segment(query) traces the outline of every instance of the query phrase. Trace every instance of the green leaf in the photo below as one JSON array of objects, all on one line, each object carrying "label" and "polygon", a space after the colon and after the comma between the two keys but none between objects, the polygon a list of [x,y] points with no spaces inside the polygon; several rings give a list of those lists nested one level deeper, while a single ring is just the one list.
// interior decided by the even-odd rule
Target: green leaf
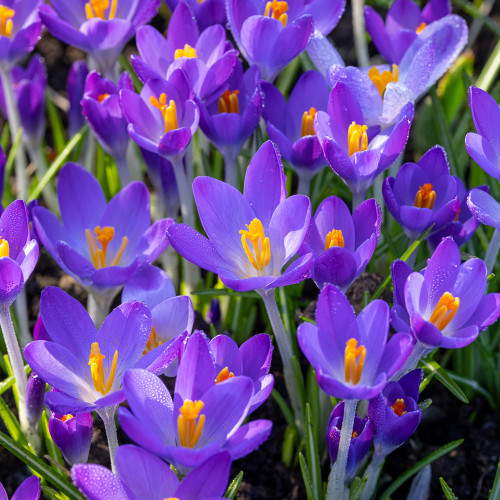
[{"label": "green leaf", "polygon": [[4,400],[0,396],[0,416],[13,440],[21,446],[25,447],[28,445],[17,419],[12,412],[8,407]]},{"label": "green leaf", "polygon": [[234,499],[238,491],[240,486],[243,479],[244,474],[241,470],[236,477],[233,480],[228,487],[223,497],[232,500]]},{"label": "green leaf", "polygon": [[426,466],[446,454],[450,452],[462,444],[464,440],[460,439],[449,443],[443,446],[418,462],[407,471],[400,475],[382,494],[378,500],[388,500],[393,493],[403,484]]},{"label": "green leaf", "polygon": [[224,288],[219,289],[217,288],[213,288],[211,289],[207,289],[195,291],[191,292],[191,295],[208,296],[238,296],[256,298],[259,296],[254,291],[242,292],[237,292],[230,289]]},{"label": "green leaf", "polygon": [[489,500],[499,500],[500,498],[500,460],[499,460],[495,477],[493,486],[489,493]]},{"label": "green leaf", "polygon": [[58,156],[50,165],[47,172],[40,181],[37,187],[33,191],[28,201],[28,203],[39,197],[47,185],[62,167],[67,160],[73,150],[84,138],[88,130],[88,124],[85,124],[79,132],[75,134],[71,140],[66,145],[63,150]]},{"label": "green leaf", "polygon": [[289,426],[296,427],[293,413],[291,409],[285,400],[276,390],[277,389],[272,389],[271,395],[274,399],[280,408]]},{"label": "green leaf", "polygon": [[18,131],[14,141],[7,157],[5,168],[5,179],[9,179],[13,169],[15,162],[15,160],[22,136],[22,127]]},{"label": "green leaf", "polygon": [[440,477],[439,480],[444,493],[447,500],[457,500],[457,498],[454,494],[452,490],[446,482],[443,477]]},{"label": "green leaf", "polygon": [[[41,418],[40,423],[43,433],[45,445],[49,455],[53,460],[59,464],[64,467],[65,463],[61,453],[57,446],[55,444],[50,434],[48,426],[48,418],[46,413],[44,412]],[[59,474],[64,476],[64,472],[58,467],[55,464],[53,467]]]},{"label": "green leaf", "polygon": [[363,490],[368,478],[366,475],[365,477],[361,478],[356,476],[351,485],[349,495],[349,500],[358,500]]},{"label": "green leaf", "polygon": [[42,476],[43,478],[71,500],[84,500],[84,498],[80,492],[71,484],[65,481],[58,475],[43,461],[31,452],[20,446],[11,438],[2,432],[0,430],[0,445],[2,446],[21,460],[31,469]]},{"label": "green leaf", "polygon": [[316,500],[313,493],[313,489],[309,473],[309,470],[305,459],[302,453],[299,453],[299,462],[304,482],[306,490],[307,500]]},{"label": "green leaf", "polygon": [[315,430],[314,432],[312,421],[312,416],[310,406],[307,402],[305,411],[306,415],[306,426],[305,430],[306,452],[307,460],[313,492],[313,498],[316,500],[322,500],[322,484],[320,462],[314,437]]},{"label": "green leaf", "polygon": [[[12,387],[15,383],[15,379],[13,375],[12,375],[7,377],[7,378],[0,382],[0,395],[2,394]],[[24,366],[26,374],[28,374],[31,372],[31,368],[27,365]]]},{"label": "green leaf", "polygon": [[462,390],[452,379],[444,369],[435,361],[430,361],[422,360],[421,363],[423,367],[431,376],[435,376],[454,396],[464,403],[469,403],[468,399]]},{"label": "green leaf", "polygon": [[47,112],[53,139],[55,149],[58,155],[62,153],[66,142],[63,123],[59,112],[49,93],[50,92],[46,92],[46,104]]},{"label": "green leaf", "polygon": [[293,462],[295,449],[295,443],[297,439],[298,435],[297,430],[295,426],[288,425],[286,428],[283,439],[281,460],[285,465],[287,467],[291,467]]}]

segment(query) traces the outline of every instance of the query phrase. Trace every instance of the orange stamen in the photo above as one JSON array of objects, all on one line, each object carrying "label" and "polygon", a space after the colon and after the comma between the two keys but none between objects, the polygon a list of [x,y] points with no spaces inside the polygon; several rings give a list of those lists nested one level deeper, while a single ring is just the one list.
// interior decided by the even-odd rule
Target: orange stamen
[{"label": "orange stamen", "polygon": [[351,436],[352,440],[353,438],[357,438],[359,435],[357,431],[353,431]]},{"label": "orange stamen", "polygon": [[122,238],[122,244],[110,264],[107,264],[107,249],[109,244],[114,237],[115,233],[114,227],[108,226],[102,228],[99,226],[95,226],[94,233],[89,229],[85,230],[86,237],[92,261],[95,268],[99,269],[109,266],[117,266],[128,242],[128,237],[124,236]]},{"label": "orange stamen", "polygon": [[197,56],[196,50],[194,48],[187,44],[185,44],[183,49],[176,49],[174,56],[176,60],[182,57],[192,58],[196,58]]},{"label": "orange stamen", "polygon": [[365,125],[358,125],[353,121],[349,127],[348,132],[348,153],[350,157],[355,153],[362,151],[366,151],[368,146],[368,137],[366,131],[368,127]]},{"label": "orange stamen", "polygon": [[301,137],[309,135],[315,135],[313,124],[314,118],[317,112],[315,108],[311,107],[308,111],[304,111],[302,118],[301,131]]},{"label": "orange stamen", "polygon": [[151,333],[148,339],[145,350],[144,349],[143,354],[145,354],[159,346],[163,344],[163,341],[159,340],[158,340],[156,332],[154,326],[152,326],[151,331]]},{"label": "orange stamen", "polygon": [[218,100],[218,113],[239,113],[239,101],[238,97],[239,91],[237,90],[232,91],[226,90]]},{"label": "orange stamen", "polygon": [[429,320],[432,323],[441,331],[448,325],[455,315],[459,307],[460,303],[459,297],[454,297],[450,292],[445,292],[441,297],[436,305],[432,314]]},{"label": "orange stamen", "polygon": [[416,194],[414,204],[415,207],[432,209],[435,203],[436,197],[436,193],[433,189],[433,184],[427,183],[422,186],[419,186],[419,190]]},{"label": "orange stamen", "polygon": [[65,422],[73,418],[74,418],[74,416],[70,414],[65,414],[67,415],[63,415],[60,420],[63,422]]},{"label": "orange stamen", "polygon": [[[256,218],[251,221],[250,225],[245,225],[249,230],[240,230],[242,246],[250,262],[255,269],[261,271],[269,264],[271,255],[269,238],[265,237],[263,225],[259,219]],[[252,243],[253,248],[253,252],[250,250],[247,239]]]},{"label": "orange stamen", "polygon": [[345,381],[354,385],[356,385],[360,380],[366,354],[366,349],[362,344],[358,347],[356,338],[352,338],[347,341],[345,351]]},{"label": "orange stamen", "polygon": [[0,238],[0,258],[5,257],[9,257],[9,244],[7,240]]},{"label": "orange stamen", "polygon": [[150,103],[156,108],[160,110],[164,119],[165,125],[165,133],[178,128],[177,114],[176,109],[176,105],[174,101],[170,100],[167,107],[167,97],[165,93],[161,93],[159,100],[152,96],[150,98]]},{"label": "orange stamen", "polygon": [[327,235],[325,239],[325,251],[333,247],[344,247],[344,240],[343,235],[341,230],[332,229]]},{"label": "orange stamen", "polygon": [[89,356],[89,365],[91,369],[91,372],[94,388],[103,395],[106,395],[110,390],[114,380],[117,364],[118,351],[115,351],[112,362],[112,364],[107,382],[107,384],[102,361],[105,357],[100,351],[98,342],[94,342],[91,347],[91,352]]},{"label": "orange stamen", "polygon": [[391,407],[396,415],[401,416],[407,413],[407,411],[405,411],[406,406],[404,402],[404,399],[400,398],[395,401],[395,402]]},{"label": "orange stamen", "polygon": [[417,34],[421,34],[422,31],[426,28],[427,24],[424,22],[423,22],[417,27],[416,32]]},{"label": "orange stamen", "polygon": [[[110,6],[109,0],[89,0],[85,7],[86,16],[88,20],[95,18],[106,20],[105,12]],[[115,17],[117,6],[118,0],[111,0],[111,6],[107,20],[111,20]]]},{"label": "orange stamen", "polygon": [[98,97],[98,102],[101,103],[111,94],[106,93],[104,94],[100,94]]},{"label": "orange stamen", "polygon": [[265,17],[269,16],[274,19],[278,19],[283,25],[285,27],[287,23],[288,17],[286,13],[288,10],[288,5],[287,1],[272,0],[267,2],[264,14]]},{"label": "orange stamen", "polygon": [[10,38],[12,34],[13,26],[13,22],[11,18],[15,15],[15,11],[7,6],[0,4],[0,36],[4,36]]},{"label": "orange stamen", "polygon": [[178,417],[178,429],[180,444],[181,446],[186,447],[193,448],[200,439],[205,421],[205,415],[200,413],[204,406],[202,401],[193,401],[186,399],[179,411],[180,413]]},{"label": "orange stamen", "polygon": [[399,73],[399,67],[393,63],[391,71],[384,70],[381,74],[377,67],[372,67],[368,72],[369,77],[377,88],[381,96],[383,97],[386,88],[389,83],[398,81]]},{"label": "orange stamen", "polygon": [[228,367],[225,367],[220,371],[215,380],[216,384],[217,384],[224,381],[234,377],[234,373],[229,371]]}]

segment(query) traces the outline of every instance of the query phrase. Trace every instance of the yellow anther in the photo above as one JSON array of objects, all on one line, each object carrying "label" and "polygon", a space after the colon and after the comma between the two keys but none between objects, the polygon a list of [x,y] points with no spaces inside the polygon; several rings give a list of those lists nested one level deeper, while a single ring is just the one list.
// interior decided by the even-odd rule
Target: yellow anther
[{"label": "yellow anther", "polygon": [[180,414],[178,417],[178,429],[180,445],[186,447],[193,448],[199,440],[202,432],[205,421],[205,415],[200,413],[204,406],[203,401],[192,401],[187,398],[179,410]]},{"label": "yellow anther", "polygon": [[147,354],[150,351],[163,344],[163,341],[159,340],[158,340],[156,332],[154,326],[152,326],[151,331],[151,333],[148,339],[145,350],[144,349],[143,354]]},{"label": "yellow anther", "polygon": [[422,186],[419,186],[419,189],[416,194],[414,204],[415,207],[432,209],[435,203],[436,197],[436,193],[433,189],[433,184],[427,183]]},{"label": "yellow anther", "polygon": [[287,1],[272,0],[267,2],[265,9],[264,15],[265,17],[269,16],[280,21],[283,25],[285,27],[287,23],[288,17],[286,13],[288,10],[288,5]]},{"label": "yellow anther", "polygon": [[332,229],[327,235],[325,239],[325,251],[333,247],[344,247],[344,240],[342,230],[340,230]]},{"label": "yellow anther", "polygon": [[234,377],[234,373],[229,371],[228,367],[225,367],[220,371],[215,380],[216,384],[217,384],[224,381]]},{"label": "yellow anther", "polygon": [[106,93],[104,94],[100,94],[98,97],[98,102],[101,103],[108,97],[109,97],[110,94]]},{"label": "yellow anther", "polygon": [[106,395],[110,390],[114,380],[117,364],[118,351],[115,351],[112,362],[112,364],[107,382],[107,384],[102,361],[105,357],[100,351],[98,342],[94,342],[91,347],[91,352],[89,356],[89,361],[88,365],[90,366],[92,378],[94,384],[94,388],[103,395]]},{"label": "yellow anther", "polygon": [[441,297],[436,305],[432,314],[429,320],[432,323],[441,331],[448,325],[455,315],[459,307],[460,301],[459,297],[454,297],[450,292],[445,292]]},{"label": "yellow anther", "polygon": [[352,440],[353,438],[357,438],[359,435],[357,431],[353,431],[351,436]]},{"label": "yellow anther", "polygon": [[111,8],[109,0],[89,0],[85,7],[86,16],[88,20],[95,18],[106,20],[105,11],[110,7],[109,13],[107,19],[110,20],[114,18],[116,13],[117,6],[118,0],[111,0]]},{"label": "yellow anther", "polygon": [[65,422],[72,419],[73,417],[74,419],[74,416],[70,414],[65,414],[67,415],[63,415],[60,420],[63,422]]},{"label": "yellow anther", "polygon": [[315,108],[311,107],[308,111],[304,111],[302,118],[301,131],[301,137],[309,135],[315,135],[313,124],[314,118],[317,112]]},{"label": "yellow anther", "polygon": [[365,125],[359,125],[354,122],[352,122],[348,130],[348,153],[350,157],[355,153],[362,151],[366,151],[368,146],[368,137],[366,131],[368,127]]},{"label": "yellow anther", "polygon": [[96,269],[100,269],[108,266],[117,266],[128,242],[128,237],[124,236],[122,238],[122,243],[115,256],[110,263],[107,263],[107,247],[114,237],[115,233],[114,227],[108,226],[103,227],[97,226],[94,230],[94,234],[90,229],[86,229],[85,232],[90,253],[93,264]]},{"label": "yellow anther", "polygon": [[368,71],[368,75],[380,93],[383,98],[383,96],[388,83],[393,82],[397,82],[399,75],[399,68],[396,64],[392,64],[392,70],[388,71],[386,70],[380,73],[377,67],[373,67]]},{"label": "yellow anther", "polygon": [[407,413],[407,411],[405,411],[406,406],[404,402],[404,399],[400,398],[395,401],[395,402],[391,407],[396,415],[401,416]]},{"label": "yellow anther", "polygon": [[0,258],[5,257],[9,257],[9,244],[7,240],[0,238]]},{"label": "yellow anther", "polygon": [[[246,225],[247,230],[240,230],[242,246],[250,262],[255,269],[261,271],[269,264],[271,255],[269,238],[265,237],[263,225],[259,219],[256,218],[251,221],[250,225]],[[253,248],[253,253],[250,248],[247,240],[251,241]]]},{"label": "yellow anther", "polygon": [[178,128],[178,125],[176,109],[176,105],[174,101],[170,100],[167,107],[167,97],[165,93],[161,93],[159,100],[153,96],[150,97],[150,103],[156,108],[160,110],[164,119],[165,127],[165,133]]},{"label": "yellow anther", "polygon": [[189,45],[185,44],[183,49],[176,49],[176,50],[174,55],[176,60],[182,57],[194,58],[198,57],[195,49]]},{"label": "yellow anther", "polygon": [[13,28],[13,22],[11,18],[15,15],[15,11],[7,6],[0,4],[0,36],[11,37],[12,32]]},{"label": "yellow anther", "polygon": [[354,337],[347,341],[345,351],[345,382],[355,385],[360,381],[366,353],[366,349],[363,345],[357,346],[357,341]]},{"label": "yellow anther", "polygon": [[226,90],[218,100],[218,113],[239,113],[239,99],[238,97],[239,91],[237,90],[232,91]]},{"label": "yellow anther", "polygon": [[426,28],[427,24],[424,22],[423,22],[417,27],[416,32],[418,34],[419,34]]}]

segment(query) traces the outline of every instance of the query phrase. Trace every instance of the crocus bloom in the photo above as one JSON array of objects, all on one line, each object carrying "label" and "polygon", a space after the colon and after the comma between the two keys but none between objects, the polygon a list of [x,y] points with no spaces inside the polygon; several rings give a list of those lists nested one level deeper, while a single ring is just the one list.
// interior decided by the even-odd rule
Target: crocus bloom
[{"label": "crocus bloom", "polygon": [[98,331],[84,307],[75,299],[56,287],[47,287],[42,293],[40,307],[42,319],[52,341],[35,340],[26,347],[24,352],[27,362],[39,376],[60,392],[50,392],[46,394],[46,404],[52,410],[63,415],[74,415],[117,405],[125,399],[121,389],[123,374],[129,368],[138,367],[161,373],[177,356],[182,336],[172,342],[160,346],[145,354],[146,345],[151,333],[151,316],[146,306],[138,302],[130,301],[114,309]]},{"label": "crocus bloom", "polygon": [[40,15],[51,34],[68,44],[75,46],[83,50],[93,57],[106,77],[113,79],[114,69],[118,57],[126,43],[135,33],[138,27],[150,21],[154,16],[160,4],[160,0],[81,0],[69,2],[65,0],[51,0],[52,6],[43,4],[40,8]]},{"label": "crocus bloom", "polygon": [[68,116],[69,134],[71,136],[75,135],[85,124],[85,120],[82,111],[81,101],[83,97],[85,87],[85,83],[88,73],[88,69],[85,61],[76,61],[71,66],[68,76],[66,89],[68,94],[69,106]]},{"label": "crocus bloom", "polygon": [[237,60],[237,52],[226,39],[226,33],[223,26],[217,25],[209,27],[200,34],[192,11],[188,4],[183,1],[177,5],[168,26],[167,38],[151,26],[145,26],[139,29],[137,35],[137,46],[140,56],[132,56],[132,63],[139,78],[145,83],[152,79],[159,78],[168,80],[173,72],[177,69],[182,69],[186,74],[190,89],[201,99],[211,101],[218,98],[225,89],[225,84],[230,75]]},{"label": "crocus bloom", "polygon": [[[258,65],[263,79],[272,82],[282,68],[295,58],[299,53],[303,51],[312,33],[314,21],[313,16],[308,14],[303,2],[298,0],[281,1],[275,0],[268,2],[261,0],[226,0],[228,18],[234,38],[241,52],[250,65]],[[322,13],[328,12],[329,8],[323,7]],[[342,4],[339,0],[334,4]]]},{"label": "crocus bloom", "polygon": [[380,209],[374,199],[367,200],[357,207],[352,215],[344,202],[336,196],[331,196],[322,201],[317,210],[311,223],[311,227],[299,251],[299,255],[303,255],[311,251],[315,259],[312,268],[312,278],[320,289],[327,284],[333,284],[345,291],[356,278],[362,273],[372,256],[378,241],[381,225],[382,217]]},{"label": "crocus bloom", "polygon": [[[40,477],[32,476],[23,481],[14,494],[11,498],[11,500],[37,500],[40,498],[41,490]],[[2,484],[0,482],[0,500],[8,500],[8,496]]]},{"label": "crocus bloom", "polygon": [[[195,332],[188,340],[186,349],[179,364],[173,402],[169,392],[159,378],[144,370],[129,370],[124,376],[124,388],[130,410],[123,407],[119,409],[119,421],[124,431],[137,443],[149,451],[160,456],[182,471],[195,467],[218,451],[227,450],[233,460],[245,456],[267,439],[271,431],[272,423],[266,420],[258,420],[242,425],[248,413],[254,390],[254,382],[247,376],[231,376],[224,371],[218,375],[210,353],[207,338],[200,332]],[[152,404],[157,410],[151,412]]]},{"label": "crocus bloom", "polygon": [[86,79],[84,96],[81,102],[83,114],[87,120],[103,149],[109,153],[115,161],[119,170],[122,186],[130,182],[130,175],[127,167],[126,156],[129,139],[126,120],[124,119],[120,104],[119,91],[125,88],[131,91],[135,90],[132,81],[128,73],[124,72],[120,77],[117,84],[102,77],[97,71],[92,71]]},{"label": "crocus bloom", "polygon": [[419,386],[422,374],[422,369],[416,369],[406,374],[398,381],[390,381],[380,394],[369,402],[368,409],[368,414],[374,425],[374,434],[375,453],[385,456],[406,442],[416,429],[421,421],[422,411],[418,407]]},{"label": "crocus bloom", "polygon": [[55,443],[63,455],[66,462],[70,465],[87,462],[91,443],[93,435],[93,427],[92,416],[90,412],[73,415],[69,414],[63,415],[55,413],[51,413],[48,426],[50,434]]},{"label": "crocus bloom", "polygon": [[319,72],[311,70],[301,75],[290,95],[288,104],[279,90],[268,82],[263,82],[262,86],[265,96],[263,116],[266,120],[268,133],[271,140],[276,143],[282,155],[298,173],[300,178],[305,177],[309,179],[327,164],[313,125],[314,117],[317,111],[327,111],[329,90],[324,78]]},{"label": "crocus bloom", "polygon": [[383,300],[375,300],[369,303],[357,317],[350,303],[338,288],[329,284],[320,292],[316,312],[316,325],[306,322],[300,325],[297,332],[299,345],[309,361],[315,369],[319,387],[328,394],[337,398],[356,400],[373,398],[383,389],[389,377],[401,367],[410,353],[412,345],[411,335],[404,333],[396,333],[387,341],[389,326],[389,307]]},{"label": "crocus bloom", "polygon": [[422,11],[413,0],[396,0],[391,6],[387,15],[385,25],[380,15],[371,6],[366,6],[364,10],[364,16],[367,30],[370,35],[375,46],[380,53],[390,63],[398,64],[412,43],[428,25],[451,13],[449,0],[430,0]]},{"label": "crocus bloom", "polygon": [[5,0],[0,6],[0,69],[5,72],[9,71],[20,59],[32,51],[40,36],[42,25],[37,10],[43,0]]},{"label": "crocus bloom", "polygon": [[365,193],[379,174],[390,166],[400,155],[407,141],[413,116],[413,105],[409,102],[402,112],[396,124],[381,132],[378,127],[368,128],[362,107],[347,85],[342,82],[337,82],[330,92],[328,107],[328,112],[318,111],[314,119],[314,128],[328,163],[335,173],[340,176],[352,192],[355,199],[354,205],[357,206],[364,198]]},{"label": "crocus bloom", "polygon": [[404,164],[397,173],[396,178],[387,177],[384,182],[382,190],[385,202],[390,213],[403,228],[408,237],[414,240],[434,223],[433,232],[441,229],[455,219],[460,207],[456,179],[450,175],[448,163],[444,149],[440,146],[435,146],[425,153],[417,164],[411,163]]},{"label": "crocus bloom", "polygon": [[40,419],[44,409],[44,403],[46,384],[38,375],[32,372],[29,377],[26,389],[25,404],[26,402],[26,414],[29,422],[32,427],[36,427]]},{"label": "crocus bloom", "polygon": [[458,348],[468,345],[478,336],[480,332],[496,321],[500,314],[500,294],[494,293],[484,295],[487,283],[487,271],[483,260],[473,258],[462,264],[458,246],[450,237],[443,239],[429,260],[425,269],[421,273],[413,272],[404,264],[394,265],[392,271],[394,287],[394,306],[391,312],[391,322],[395,328],[410,331],[421,348],[428,352],[435,347]]},{"label": "crocus bloom", "polygon": [[286,198],[285,177],[279,154],[273,144],[268,140],[257,152],[249,164],[245,178],[244,193],[225,183],[209,177],[197,177],[193,184],[193,192],[202,224],[207,234],[208,239],[189,226],[182,224],[172,225],[168,231],[168,238],[173,247],[185,258],[200,267],[216,273],[227,286],[238,291],[272,288],[302,281],[307,275],[311,262],[311,255],[306,255],[296,260],[283,274],[281,269],[297,252],[309,226],[311,205],[307,197],[299,195]]},{"label": "crocus bloom", "polygon": [[25,203],[20,199],[10,204],[0,215],[0,306],[5,307],[10,306],[21,291],[34,268],[38,258],[39,249],[37,241],[30,236],[28,213]]},{"label": "crocus bloom", "polygon": [[[187,0],[187,1],[193,12],[200,30],[203,30],[207,27],[216,24],[225,25],[226,21],[226,15],[225,0]],[[165,0],[171,11],[172,11],[183,1],[181,0]]]},{"label": "crocus bloom", "polygon": [[197,500],[223,500],[223,495],[228,484],[231,460],[228,452],[221,452],[214,455],[188,473],[180,482],[176,475],[167,463],[143,449],[133,445],[124,445],[117,448],[116,453],[116,459],[117,477],[108,469],[98,464],[77,465],[72,468],[71,473],[73,481],[89,500],[107,500],[111,498],[119,500],[153,500],[164,499]]},{"label": "crocus bloom", "polygon": [[164,236],[167,226],[173,222],[171,219],[162,219],[150,226],[149,192],[142,182],[134,182],[129,184],[107,203],[99,182],[87,171],[78,165],[69,163],[60,172],[58,183],[58,197],[62,223],[58,220],[56,216],[43,207],[34,208],[34,220],[37,233],[46,248],[63,270],[71,275],[89,291],[97,296],[110,301],[117,291],[135,272],[140,264],[153,262],[168,245]]},{"label": "crocus bloom", "polygon": [[[371,420],[367,418],[363,419],[355,415],[353,430],[349,446],[346,470],[347,479],[350,480],[355,474],[357,468],[369,450],[373,437],[373,424]],[[326,441],[331,463],[333,464],[337,458],[343,419],[344,411],[344,403],[341,402],[336,405],[331,414],[327,427]]]}]

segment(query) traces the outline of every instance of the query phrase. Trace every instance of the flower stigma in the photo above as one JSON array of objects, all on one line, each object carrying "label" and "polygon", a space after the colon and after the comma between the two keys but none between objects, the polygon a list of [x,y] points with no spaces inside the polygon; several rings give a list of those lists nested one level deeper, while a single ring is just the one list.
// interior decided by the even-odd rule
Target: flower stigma
[{"label": "flower stigma", "polygon": [[455,315],[459,307],[460,301],[459,297],[454,297],[450,292],[445,292],[441,297],[436,305],[432,314],[429,320],[432,323],[441,331],[448,325]]},{"label": "flower stigma", "polygon": [[229,371],[228,367],[227,366],[221,370],[217,376],[215,380],[216,385],[217,384],[224,381],[234,377],[234,373]]},{"label": "flower stigma", "polygon": [[368,137],[366,131],[368,127],[365,125],[358,125],[353,121],[349,127],[348,132],[348,153],[350,157],[355,153],[362,151],[366,151],[368,146]]},{"label": "flower stigma", "polygon": [[99,103],[101,103],[108,97],[109,97],[110,94],[106,93],[102,94],[99,94],[97,99]]},{"label": "flower stigma", "polygon": [[7,240],[5,239],[0,238],[0,258],[5,257],[9,257],[9,244]]},{"label": "flower stigma", "polygon": [[395,414],[399,417],[400,417],[408,412],[406,411],[405,410],[406,406],[403,398],[397,398],[395,402],[391,407]]},{"label": "flower stigma", "polygon": [[417,34],[421,34],[422,31],[426,28],[427,24],[424,22],[423,22],[417,27],[416,32]]},{"label": "flower stigma", "polygon": [[[90,229],[86,229],[85,232],[93,264],[96,269],[100,269],[108,266],[117,266],[128,243],[128,237],[123,235],[121,245],[114,257],[108,265],[107,262],[107,250],[109,243],[113,240],[115,233],[114,227],[110,226],[106,226],[102,228],[100,226],[96,226],[93,233]],[[100,243],[101,248],[98,247]]]},{"label": "flower stigma", "polygon": [[105,357],[100,351],[98,342],[94,342],[91,347],[91,352],[89,356],[89,361],[88,365],[90,366],[92,378],[95,389],[103,395],[106,395],[110,390],[114,380],[117,364],[118,351],[116,350],[114,354],[110,371],[107,383],[106,383],[103,365],[102,361]]},{"label": "flower stigma", "polygon": [[11,18],[15,15],[15,11],[7,6],[0,4],[0,36],[4,36],[10,38],[12,33],[13,27],[13,22]]},{"label": "flower stigma", "polygon": [[356,338],[352,338],[347,341],[345,351],[345,382],[355,385],[360,381],[366,353],[366,349],[362,344],[358,347]]},{"label": "flower stigma", "polygon": [[[90,0],[85,6],[85,10],[86,16],[88,20],[95,18],[106,20],[105,12],[110,6],[109,0]],[[112,20],[115,16],[117,7],[118,0],[111,0],[111,6],[108,17],[108,20]]]},{"label": "flower stigma", "polygon": [[152,326],[151,329],[151,333],[149,337],[145,348],[143,352],[143,356],[149,352],[159,346],[163,344],[163,341],[159,340],[156,333],[154,326]]},{"label": "flower stigma", "polygon": [[419,189],[416,194],[414,204],[415,207],[432,209],[435,203],[436,197],[436,193],[433,189],[433,184],[427,183],[422,186],[419,186]]},{"label": "flower stigma", "polygon": [[333,247],[344,247],[344,240],[343,235],[341,230],[332,229],[326,236],[325,241],[325,251]]},{"label": "flower stigma", "polygon": [[237,90],[232,91],[226,90],[221,96],[218,100],[218,113],[239,113],[239,101],[238,97],[239,91]]},{"label": "flower stigma", "polygon": [[203,402],[198,400],[193,401],[186,399],[179,410],[180,414],[178,418],[178,431],[181,446],[186,447],[193,448],[199,440],[205,423],[205,415],[200,413],[204,406]]},{"label": "flower stigma", "polygon": [[389,83],[398,81],[399,73],[399,68],[397,64],[392,64],[391,72],[386,70],[380,73],[378,68],[374,66],[368,71],[368,75],[378,90],[382,98],[388,84]]},{"label": "flower stigma", "polygon": [[309,135],[316,135],[314,129],[313,124],[314,118],[317,112],[315,108],[313,106],[308,110],[304,111],[302,118],[301,131],[301,137]]},{"label": "flower stigma", "polygon": [[74,418],[75,417],[71,414],[68,414],[64,415],[59,419],[63,422],[65,422]]},{"label": "flower stigma", "polygon": [[[246,225],[247,230],[240,230],[242,246],[250,262],[255,269],[261,271],[269,264],[271,255],[269,238],[265,237],[263,225],[259,219],[254,218],[249,225]],[[253,248],[253,253],[250,248],[247,240],[251,241]]]},{"label": "flower stigma", "polygon": [[183,57],[192,58],[196,58],[197,56],[196,50],[188,44],[185,44],[183,49],[176,49],[175,54],[174,56],[176,60]]},{"label": "flower stigma", "polygon": [[167,97],[165,93],[161,93],[159,100],[153,96],[150,97],[150,103],[156,108],[160,110],[164,119],[165,125],[165,133],[167,133],[178,128],[177,114],[175,101],[170,100],[167,107]]},{"label": "flower stigma", "polygon": [[284,27],[286,27],[288,16],[286,13],[288,10],[288,5],[287,1],[272,0],[267,2],[264,15],[266,17],[270,17],[276,19],[280,21]]}]

